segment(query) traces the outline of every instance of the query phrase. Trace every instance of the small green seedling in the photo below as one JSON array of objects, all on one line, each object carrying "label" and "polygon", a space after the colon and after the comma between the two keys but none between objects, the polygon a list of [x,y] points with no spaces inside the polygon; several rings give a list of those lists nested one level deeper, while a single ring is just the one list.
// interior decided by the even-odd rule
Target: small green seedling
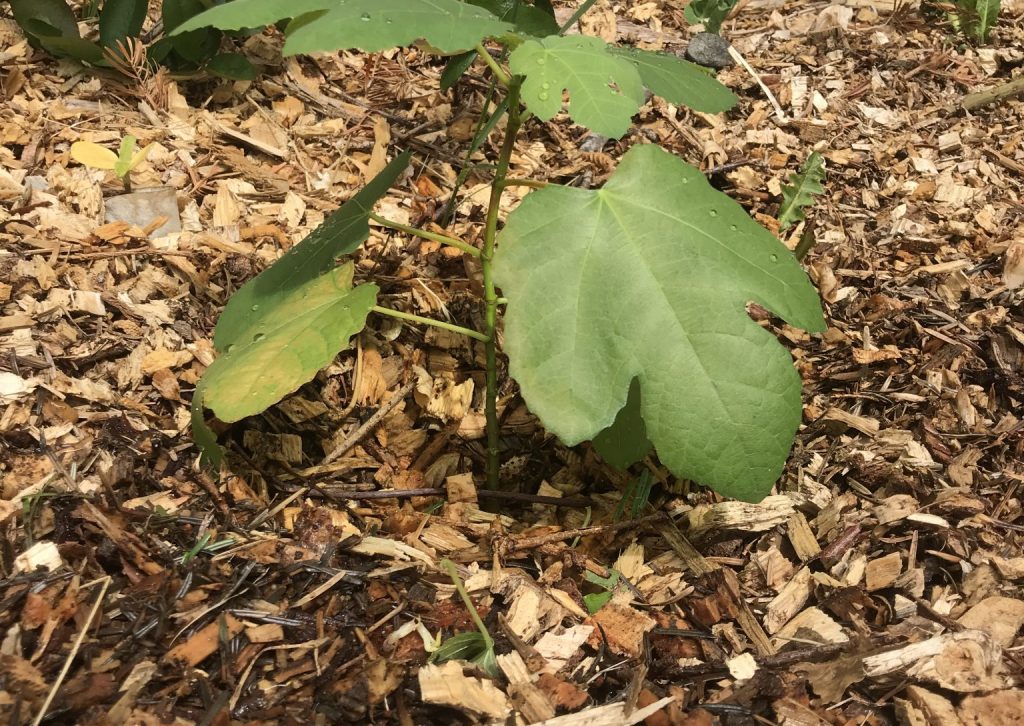
[{"label": "small green seedling", "polygon": [[[502,320],[509,370],[532,413],[568,446],[590,440],[606,460],[625,469],[656,449],[660,462],[678,477],[701,482],[728,496],[756,502],[767,494],[783,470],[801,415],[801,380],[785,347],[746,314],[752,300],[794,325],[814,332],[825,329],[818,295],[792,253],[735,202],[711,186],[701,171],[656,145],[634,144],[601,189],[586,189],[515,177],[510,169],[518,134],[526,123],[543,123],[561,114],[599,134],[617,138],[625,135],[649,92],[704,113],[722,113],[736,102],[734,95],[703,68],[672,55],[608,43],[596,37],[563,35],[590,3],[561,27],[554,23],[547,3],[501,0],[236,0],[192,17],[170,33],[172,38],[211,26],[228,32],[284,21],[284,54],[361,50],[374,52],[410,44],[450,58],[443,80],[448,86],[481,61],[489,75],[494,112],[481,117],[472,149],[483,149],[491,132],[500,133],[480,245],[396,223],[372,213],[375,204],[404,173],[410,156],[403,152],[308,237],[232,295],[215,329],[214,345],[219,354],[196,387],[192,407],[194,437],[211,461],[220,462],[221,452],[204,416],[207,407],[226,423],[259,413],[309,381],[345,347],[372,313],[457,331],[483,344],[485,364],[486,468],[488,488],[499,489],[498,330]],[[377,306],[377,286],[358,282],[346,257],[368,238],[371,219],[389,229],[455,247],[478,262],[483,282],[484,327],[476,330]],[[501,196],[512,185],[533,189],[506,219],[501,219]]]},{"label": "small green seedling", "polygon": [[444,558],[439,565],[449,575],[478,630],[474,632],[461,633],[446,640],[431,655],[430,662],[444,662],[448,660],[464,660],[477,664],[492,677],[497,677],[499,670],[496,659],[494,641],[479,615],[453,562]]},{"label": "small green seedling", "polygon": [[718,34],[722,25],[730,12],[738,0],[691,0],[684,11],[684,18],[692,25],[702,24],[706,32]]},{"label": "small green seedling", "polygon": [[779,209],[778,218],[780,231],[784,231],[799,222],[804,220],[806,209],[813,205],[815,196],[823,194],[824,190],[822,183],[825,177],[825,160],[818,152],[812,152],[798,173],[790,174],[789,184],[782,186],[783,201]]},{"label": "small green seedling", "polygon": [[950,13],[950,20],[970,38],[978,42],[985,42],[991,29],[995,24],[1001,9],[1001,0],[954,0],[955,12]]},{"label": "small green seedling", "polygon": [[601,592],[593,593],[584,595],[583,599],[589,613],[593,615],[606,605],[611,599],[614,593],[615,588],[619,581],[620,577],[620,573],[615,570],[610,570],[609,576],[605,578],[599,576],[588,570],[584,576],[586,581],[602,588]]},{"label": "small green seedling", "polygon": [[113,171],[121,181],[126,191],[130,192],[132,188],[130,177],[131,172],[145,160],[153,144],[149,144],[136,152],[136,138],[131,135],[127,135],[122,139],[117,155],[105,147],[90,141],[79,141],[72,144],[70,151],[71,157],[83,165],[93,168]]}]

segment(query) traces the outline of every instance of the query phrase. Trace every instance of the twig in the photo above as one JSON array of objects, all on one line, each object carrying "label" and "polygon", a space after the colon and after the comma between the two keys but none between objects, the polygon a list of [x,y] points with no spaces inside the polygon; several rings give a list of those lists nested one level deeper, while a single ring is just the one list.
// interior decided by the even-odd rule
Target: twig
[{"label": "twig", "polygon": [[[321,494],[329,499],[358,501],[367,500],[402,499],[423,496],[445,496],[447,492],[446,488],[436,487],[422,487],[424,488],[337,492],[329,490],[321,490]],[[486,489],[476,491],[480,498],[523,502],[527,503],[568,507],[584,507],[593,505],[592,500],[584,497],[559,497]],[[304,489],[298,493],[305,493]],[[268,517],[262,517],[262,521]]]},{"label": "twig", "polygon": [[778,101],[772,92],[758,74],[734,47],[730,45],[728,51],[731,57],[745,69],[755,80],[759,85],[773,107],[779,120],[783,121],[787,120],[786,115]]},{"label": "twig", "polygon": [[94,603],[70,651],[58,676],[54,682],[32,725],[39,726],[43,719],[63,681],[67,675],[85,637],[91,626],[92,622],[100,608],[111,580],[108,575],[104,580],[99,594]]},{"label": "twig", "polygon": [[352,448],[375,427],[380,423],[382,419],[402,401],[408,393],[412,391],[415,385],[415,379],[403,385],[395,395],[383,405],[363,424],[325,457],[323,464],[330,463],[344,454]]},{"label": "twig", "polygon": [[661,520],[666,516],[662,512],[637,519],[621,522],[574,529],[530,537],[518,538],[510,537],[504,538],[500,549],[506,552],[512,552],[536,548],[544,545],[595,534],[639,527],[646,524]]},{"label": "twig", "polygon": [[961,107],[965,110],[970,111],[986,105],[1024,94],[1024,74],[1017,78],[995,87],[966,95],[961,102]]}]

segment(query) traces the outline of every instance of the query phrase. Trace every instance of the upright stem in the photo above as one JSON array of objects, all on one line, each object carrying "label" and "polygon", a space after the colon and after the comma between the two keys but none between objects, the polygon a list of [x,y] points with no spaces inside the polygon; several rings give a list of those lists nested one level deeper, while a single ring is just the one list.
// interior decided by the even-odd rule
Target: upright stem
[{"label": "upright stem", "polygon": [[489,339],[485,342],[486,360],[486,394],[485,409],[487,436],[487,481],[489,489],[499,489],[499,423],[497,413],[497,344],[496,338],[498,297],[493,277],[493,261],[501,197],[518,131],[522,122],[519,99],[521,78],[513,76],[508,82],[508,119],[491,189],[486,220],[484,244],[481,255],[485,302],[485,333]]}]

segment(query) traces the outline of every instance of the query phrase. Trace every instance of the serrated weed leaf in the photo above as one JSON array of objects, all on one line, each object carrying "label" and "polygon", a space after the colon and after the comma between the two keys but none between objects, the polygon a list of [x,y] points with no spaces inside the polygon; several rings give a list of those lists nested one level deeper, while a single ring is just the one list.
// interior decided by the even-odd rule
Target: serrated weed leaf
[{"label": "serrated weed leaf", "polygon": [[562,109],[562,91],[569,91],[568,113],[574,121],[600,134],[613,138],[621,137],[628,129],[631,119],[644,101],[643,84],[636,66],[621,56],[610,52],[609,46],[601,39],[587,36],[554,36],[525,42],[511,53],[509,63],[513,73],[525,76],[521,97],[527,108],[542,120],[549,120]]},{"label": "serrated weed leaf", "polygon": [[231,297],[216,326],[213,345],[222,353],[231,345],[251,335],[251,330],[260,324],[263,316],[273,314],[276,307],[291,291],[335,267],[337,258],[352,252],[369,236],[369,215],[374,205],[388,190],[409,164],[409,156],[408,152],[400,155],[383,169],[374,179],[328,217],[309,235],[256,277],[244,285]]},{"label": "serrated weed leaf", "polygon": [[633,378],[640,380],[642,418],[660,458],[677,476],[697,480],[728,496],[754,502],[766,496],[783,468],[801,413],[801,381],[784,346],[747,316],[745,305],[753,300],[803,329],[822,331],[824,324],[817,294],[792,254],[772,235],[750,219],[739,205],[709,185],[701,172],[653,145],[631,148],[602,190],[586,190],[552,185],[528,195],[510,217],[500,237],[494,276],[508,301],[505,319],[505,349],[527,404],[549,430],[571,445],[590,439],[611,424],[624,404]]},{"label": "serrated weed leaf", "polygon": [[814,204],[814,197],[825,192],[822,183],[825,177],[825,165],[824,158],[817,152],[812,152],[802,167],[799,173],[795,173],[790,176],[789,184],[782,186],[783,201],[778,214],[780,230],[784,231],[798,222],[804,220],[806,209]]},{"label": "serrated weed leaf", "polygon": [[349,338],[364,328],[366,316],[375,304],[378,287],[369,283],[352,288],[353,266],[351,262],[295,287],[288,288],[269,311],[247,330],[246,336],[233,342],[211,365],[203,376],[204,392],[202,403],[226,423],[262,412],[313,378],[320,369],[328,365],[349,343]]},{"label": "serrated weed leaf", "polygon": [[733,107],[738,102],[736,96],[707,70],[698,65],[672,55],[613,45],[610,49],[612,53],[629,61],[636,67],[643,84],[655,94],[675,104],[684,105],[702,113],[720,113]]},{"label": "serrated weed leaf", "polygon": [[285,55],[355,48],[371,52],[407,45],[422,39],[443,53],[455,53],[469,49],[485,38],[512,31],[514,26],[500,20],[484,8],[457,0],[235,0],[230,3],[212,8],[188,20],[173,32],[178,33],[208,26],[229,30],[271,24],[283,19],[293,19],[286,29]]}]

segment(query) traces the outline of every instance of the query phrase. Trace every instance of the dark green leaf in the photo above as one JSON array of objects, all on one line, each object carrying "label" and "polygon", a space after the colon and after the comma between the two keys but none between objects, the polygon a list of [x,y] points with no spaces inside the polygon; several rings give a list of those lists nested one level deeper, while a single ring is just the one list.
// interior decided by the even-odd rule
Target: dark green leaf
[{"label": "dark green leaf", "polygon": [[632,62],[638,71],[644,85],[657,95],[675,104],[685,105],[697,111],[708,113],[719,113],[733,107],[738,100],[730,90],[718,81],[704,68],[677,56],[630,48],[612,46],[611,52]]},{"label": "dark green leaf", "polygon": [[253,80],[256,76],[256,69],[245,56],[237,53],[222,53],[212,58],[205,67],[210,73],[232,80]]},{"label": "dark green leaf", "polygon": [[117,41],[130,37],[135,38],[139,37],[147,14],[148,6],[148,0],[105,0],[99,16],[99,24],[100,42],[103,46],[116,49]]},{"label": "dark green leaf", "polygon": [[63,0],[9,0],[13,13],[14,19],[25,32],[35,37],[48,36],[57,36],[67,38],[80,38],[75,15],[69,4]]},{"label": "dark green leaf", "polygon": [[[201,65],[216,54],[220,46],[221,34],[218,30],[211,28],[201,28],[190,32],[166,36],[162,41],[169,41],[174,50],[180,57],[197,66]],[[178,27],[186,21],[204,11],[205,7],[200,0],[163,0],[161,11],[165,30],[169,32]]]},{"label": "dark green leaf", "polygon": [[595,436],[592,443],[600,455],[612,466],[624,470],[644,457],[652,448],[641,413],[640,388],[639,379],[634,379],[630,385],[626,403],[618,413],[612,425]]},{"label": "dark green leaf", "polygon": [[472,50],[449,58],[441,75],[440,82],[440,86],[441,90],[447,90],[453,86],[458,80],[473,64],[478,56],[477,51]]},{"label": "dark green leaf", "polygon": [[410,156],[407,152],[400,155],[367,185],[332,214],[304,240],[293,247],[272,265],[237,291],[230,299],[217,324],[214,340],[216,349],[222,352],[235,343],[264,315],[271,314],[277,303],[289,294],[289,290],[302,285],[334,268],[336,258],[351,253],[369,236],[368,215],[379,198],[383,196],[408,165]]},{"label": "dark green leaf", "polygon": [[92,65],[101,66],[109,65],[104,55],[103,50],[98,44],[79,37],[66,37],[51,36],[38,38],[40,45],[54,55],[69,57]]}]

